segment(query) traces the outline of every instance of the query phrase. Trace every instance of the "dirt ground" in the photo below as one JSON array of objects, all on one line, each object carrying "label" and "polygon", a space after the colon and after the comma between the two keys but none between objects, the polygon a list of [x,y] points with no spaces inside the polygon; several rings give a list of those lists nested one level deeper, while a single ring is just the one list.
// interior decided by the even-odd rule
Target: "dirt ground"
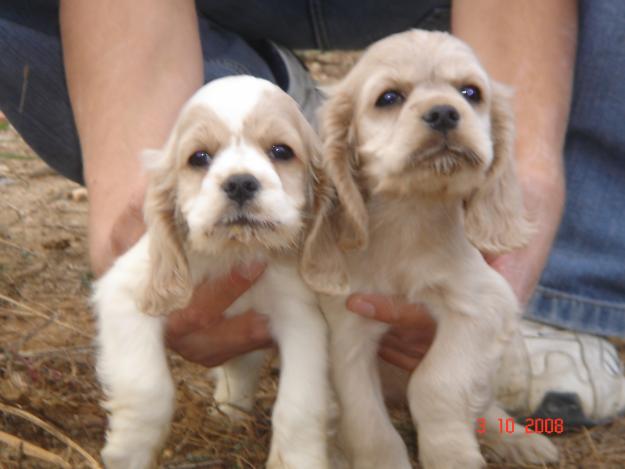
[{"label": "dirt ground", "polygon": [[[0,122],[0,468],[99,467],[99,453],[104,437],[107,417],[98,404],[102,396],[94,375],[93,321],[87,304],[92,278],[87,260],[86,237],[87,202],[85,193],[79,186],[60,177],[45,166],[21,140],[5,121]],[[225,417],[216,414],[208,371],[171,354],[170,363],[177,386],[177,407],[171,435],[166,444],[161,463],[167,469],[214,468],[261,468],[266,457],[270,433],[270,410],[275,395],[277,372],[268,367],[258,398],[256,411],[243,423],[231,425]],[[625,418],[604,426],[573,432],[553,439],[562,455],[559,468],[625,468]],[[328,54],[304,54],[313,73],[324,81],[330,81],[340,75],[354,60],[355,54]],[[414,432],[407,412],[400,409],[393,411],[393,417],[412,454],[416,453]],[[493,464],[488,467],[514,467]]]}]

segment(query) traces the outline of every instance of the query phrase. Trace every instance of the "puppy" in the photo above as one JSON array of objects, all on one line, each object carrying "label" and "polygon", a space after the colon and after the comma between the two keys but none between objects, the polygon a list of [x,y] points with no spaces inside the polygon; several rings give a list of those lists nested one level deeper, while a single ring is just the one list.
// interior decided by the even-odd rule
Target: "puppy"
[{"label": "puppy", "polygon": [[[267,81],[245,76],[217,79],[199,90],[185,105],[163,150],[147,155],[149,180],[144,208],[148,232],[96,283],[93,302],[98,322],[98,345],[97,372],[106,396],[105,407],[110,414],[107,439],[101,456],[109,468],[144,468],[152,466],[167,435],[173,411],[174,385],[167,364],[163,338],[164,315],[189,303],[194,287],[205,280],[227,274],[235,265],[267,261],[268,267],[258,281],[225,312],[228,317],[253,309],[270,316],[271,332],[280,348],[282,369],[279,390],[273,413],[273,435],[267,468],[326,468],[327,328],[314,295],[298,276],[297,254],[312,207],[314,168],[319,148],[317,137],[289,96]],[[215,396],[223,404],[251,406],[263,352],[234,359],[222,368]]]},{"label": "puppy", "polygon": [[485,441],[499,455],[518,463],[556,460],[558,451],[544,436],[526,433],[520,424],[512,435],[499,434],[498,418],[508,418],[491,400],[491,379],[503,349],[516,330],[520,308],[508,283],[486,263],[479,251],[496,254],[523,246],[529,234],[513,164],[513,130],[508,92],[490,80],[469,47],[447,34],[412,30],[386,38],[371,46],[342,82],[338,84],[321,110],[324,168],[327,174],[326,187],[320,188],[315,220],[303,250],[302,273],[309,285],[323,294],[322,308],[330,324],[332,375],[342,409],[338,435],[353,469],[411,468],[406,448],[391,423],[384,406],[376,364],[378,341],[389,326],[351,314],[344,308],[347,294],[357,291],[372,291],[425,303],[438,324],[434,345],[409,380],[407,400],[417,429],[420,458],[425,468],[478,468],[485,465],[475,433],[486,428]]}]

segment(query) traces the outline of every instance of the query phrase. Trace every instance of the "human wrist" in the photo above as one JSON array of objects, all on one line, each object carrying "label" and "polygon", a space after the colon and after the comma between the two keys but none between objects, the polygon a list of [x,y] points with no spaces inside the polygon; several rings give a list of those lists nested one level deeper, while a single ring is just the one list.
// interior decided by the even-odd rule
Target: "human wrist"
[{"label": "human wrist", "polygon": [[89,231],[89,250],[92,269],[95,275],[98,276],[105,272],[112,264],[114,260],[128,250],[145,232],[142,207],[144,190],[143,185],[138,185],[131,193],[122,200],[118,199],[111,200],[109,204],[95,196],[90,208]]}]

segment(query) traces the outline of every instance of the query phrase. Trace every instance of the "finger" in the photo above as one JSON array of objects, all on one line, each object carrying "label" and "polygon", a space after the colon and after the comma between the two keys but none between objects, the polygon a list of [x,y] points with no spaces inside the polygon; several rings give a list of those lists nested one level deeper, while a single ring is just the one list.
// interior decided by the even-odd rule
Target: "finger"
[{"label": "finger", "polygon": [[391,348],[381,347],[378,353],[380,357],[385,361],[391,364],[399,367],[407,371],[411,372],[418,366],[422,359],[408,356]]},{"label": "finger", "polygon": [[412,327],[392,326],[385,335],[387,337],[394,337],[403,342],[409,344],[428,347],[433,343],[436,333],[436,323],[434,323],[420,327]]},{"label": "finger", "polygon": [[394,297],[390,296],[375,294],[352,294],[347,301],[347,308],[360,315],[397,326],[408,327],[430,327],[434,322],[428,312],[424,305],[410,304],[401,301]]},{"label": "finger", "polygon": [[266,264],[257,262],[248,265],[235,268],[228,274],[203,283],[197,288],[192,301],[205,307],[210,306],[211,310],[222,312],[226,310],[235,300],[251,287],[256,280],[265,270]]},{"label": "finger", "polygon": [[385,348],[394,350],[409,357],[421,359],[430,347],[430,343],[427,341],[408,341],[404,340],[400,337],[395,336],[391,334],[385,334],[380,342],[380,346]]},{"label": "finger", "polygon": [[195,331],[200,328],[207,328],[221,321],[224,311],[240,296],[246,291],[263,272],[267,265],[260,263],[255,263],[232,270],[229,274],[203,283],[195,288],[190,304],[186,308],[173,312],[168,316],[166,327],[169,334],[182,336]]},{"label": "finger", "polygon": [[499,256],[498,254],[494,254],[482,252],[482,256],[487,263],[487,264],[491,265],[496,261]]},{"label": "finger", "polygon": [[199,329],[183,336],[166,336],[168,346],[186,359],[210,367],[219,366],[224,362],[239,355],[270,346],[272,342],[267,317],[254,312],[249,312],[219,322],[208,328]]}]

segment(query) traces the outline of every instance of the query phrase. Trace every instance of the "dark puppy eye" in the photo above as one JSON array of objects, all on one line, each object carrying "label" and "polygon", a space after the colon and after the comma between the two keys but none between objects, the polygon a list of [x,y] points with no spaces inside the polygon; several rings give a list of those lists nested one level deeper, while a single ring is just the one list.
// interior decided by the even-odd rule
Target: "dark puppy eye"
[{"label": "dark puppy eye", "polygon": [[384,107],[396,105],[403,103],[405,99],[402,94],[394,90],[387,90],[382,93],[378,98],[375,104],[376,107]]},{"label": "dark puppy eye", "polygon": [[479,103],[481,100],[481,93],[480,89],[476,86],[472,85],[465,85],[459,89],[460,93],[469,101],[473,103]]},{"label": "dark puppy eye", "polygon": [[287,145],[283,144],[276,144],[271,147],[269,151],[269,156],[273,159],[284,161],[292,159],[295,155],[293,149]]},{"label": "dark puppy eye", "polygon": [[208,152],[204,151],[195,151],[188,159],[188,165],[195,167],[205,167],[209,165],[211,161],[212,157]]}]

